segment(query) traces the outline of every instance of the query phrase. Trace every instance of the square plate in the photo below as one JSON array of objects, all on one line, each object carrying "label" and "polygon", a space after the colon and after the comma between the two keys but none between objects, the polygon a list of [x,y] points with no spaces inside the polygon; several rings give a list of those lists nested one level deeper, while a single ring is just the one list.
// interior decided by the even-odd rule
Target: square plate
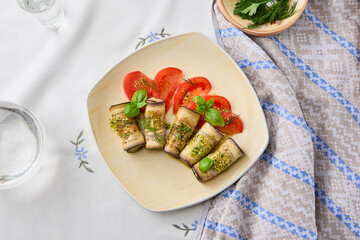
[{"label": "square plate", "polygon": [[[156,42],[137,51],[119,63],[104,76],[93,88],[89,94],[87,102],[90,121],[95,138],[103,157],[113,174],[130,195],[146,208],[153,211],[167,211],[185,207],[199,203],[219,193],[237,180],[256,162],[267,146],[269,139],[268,130],[264,114],[254,90],[243,72],[225,51],[200,33],[190,33],[169,38]],[[138,70],[153,78],[160,69],[172,66],[183,70],[183,77],[203,76],[209,79],[213,87],[210,93],[225,96],[231,103],[233,112],[240,113],[244,124],[244,132],[233,137],[246,154],[237,161],[225,172],[215,178],[204,183],[200,183],[193,174],[191,169],[162,151],[151,151],[143,149],[138,152],[130,154],[123,151],[120,138],[109,128],[109,119],[112,115],[108,112],[110,106],[127,100],[122,89],[122,82],[125,75],[130,72]],[[172,109],[166,114],[167,122],[173,118]]]}]

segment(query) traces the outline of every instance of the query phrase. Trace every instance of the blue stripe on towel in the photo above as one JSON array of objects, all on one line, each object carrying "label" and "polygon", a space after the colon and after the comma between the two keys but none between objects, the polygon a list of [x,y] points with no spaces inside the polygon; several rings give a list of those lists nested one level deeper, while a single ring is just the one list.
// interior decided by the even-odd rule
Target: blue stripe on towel
[{"label": "blue stripe on towel", "polygon": [[316,183],[315,188],[315,194],[326,207],[339,219],[357,236],[360,237],[360,227],[346,214],[328,197],[326,195],[324,191],[320,189],[320,188]]},{"label": "blue stripe on towel", "polygon": [[[246,59],[245,60],[239,61],[237,61],[237,63],[240,67],[241,68],[250,67],[248,66],[253,66],[257,69],[275,69],[279,70],[277,66],[271,61],[265,60],[267,61],[250,61]],[[239,36],[245,35],[242,31],[237,28],[228,28],[226,29],[218,29],[219,36],[222,38],[234,37]]]},{"label": "blue stripe on towel", "polygon": [[291,51],[275,37],[271,36],[272,37],[268,37],[276,42],[275,43],[278,47],[291,61],[294,64],[305,73],[305,74],[311,81],[317,85],[326,92],[335,98],[338,102],[342,104],[345,108],[352,116],[358,125],[360,126],[360,114],[359,110],[350,103],[338,90],[323,79],[321,78],[307,65]]},{"label": "blue stripe on towel", "polygon": [[280,106],[270,102],[259,99],[263,109],[277,114],[296,125],[304,128],[309,130],[311,138],[313,142],[319,150],[321,150],[326,157],[352,182],[360,190],[360,177],[348,166],[346,164],[322,139],[318,136],[313,128],[307,124],[303,118],[290,114],[287,110]]},{"label": "blue stripe on towel", "polygon": [[295,167],[288,164],[287,163],[280,160],[270,153],[265,150],[261,157],[261,159],[262,159],[267,162],[271,165],[285,173],[294,177],[309,185],[313,188],[315,188],[314,177],[312,176],[308,173]]},{"label": "blue stripe on towel", "polygon": [[314,178],[310,174],[305,172],[278,159],[269,152],[265,151],[261,157],[264,160],[273,166],[277,168],[285,173],[294,177],[302,181],[310,186],[315,189],[315,196],[319,198],[322,203],[356,235],[360,238],[360,228],[348,215],[343,212],[341,208],[336,205],[330,198],[326,196],[325,192],[317,185],[319,184],[314,184]]},{"label": "blue stripe on towel", "polygon": [[220,37],[224,38],[238,36],[242,36],[240,35],[246,36],[242,31],[237,28],[233,28],[233,27],[231,28],[223,29],[219,29],[219,31]]},{"label": "blue stripe on towel", "polygon": [[227,235],[237,239],[245,240],[245,238],[241,237],[238,230],[223,224],[211,221],[210,220],[206,220],[204,224],[204,227],[214,231],[220,232]]},{"label": "blue stripe on towel", "polygon": [[316,239],[316,234],[311,231],[296,225],[270,212],[248,198],[241,192],[237,190],[229,190],[229,189],[220,194],[222,197],[235,199],[248,209],[265,220],[291,233],[305,239]]},{"label": "blue stripe on towel", "polygon": [[274,69],[279,70],[277,66],[271,61],[265,60],[267,61],[250,61],[246,59],[244,60],[235,62],[239,65],[240,68],[244,68],[248,67],[253,66],[257,69]]},{"label": "blue stripe on towel", "polygon": [[360,50],[353,45],[353,44],[334,32],[330,29],[308,9],[306,8],[303,13],[306,17],[318,27],[326,34],[329,36],[336,42],[352,54],[359,62],[360,60]]}]

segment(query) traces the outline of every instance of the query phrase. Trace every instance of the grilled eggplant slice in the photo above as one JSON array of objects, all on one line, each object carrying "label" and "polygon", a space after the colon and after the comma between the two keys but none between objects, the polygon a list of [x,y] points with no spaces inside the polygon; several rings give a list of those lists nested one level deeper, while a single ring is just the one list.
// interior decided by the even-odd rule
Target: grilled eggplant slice
[{"label": "grilled eggplant slice", "polygon": [[144,121],[144,128],[146,144],[145,149],[156,150],[163,149],[165,142],[166,137],[165,118],[165,101],[153,97],[146,100],[147,104],[145,110]]},{"label": "grilled eggplant slice", "polygon": [[207,156],[207,158],[211,159],[213,163],[211,167],[205,172],[202,172],[199,167],[199,162],[195,164],[192,168],[194,174],[197,179],[201,182],[203,182],[213,178],[222,172],[223,172],[229,167],[238,159],[243,156],[244,153],[241,149],[232,138],[228,138],[221,144],[217,150]]},{"label": "grilled eggplant slice", "polygon": [[131,153],[135,152],[145,146],[145,140],[143,135],[136,122],[134,118],[128,118],[123,112],[125,107],[128,102],[127,102],[115,105],[112,105],[109,110],[113,118],[116,122],[117,128],[118,133],[121,138],[124,151]]},{"label": "grilled eggplant slice", "polygon": [[179,158],[179,155],[192,135],[197,124],[201,116],[200,114],[186,107],[180,106],[178,111],[169,133],[166,144],[163,150],[176,158]]},{"label": "grilled eggplant slice", "polygon": [[180,157],[190,168],[199,161],[209,153],[218,142],[222,139],[224,135],[213,126],[207,122],[201,127],[201,128],[198,132],[188,143],[184,149],[180,152]]}]

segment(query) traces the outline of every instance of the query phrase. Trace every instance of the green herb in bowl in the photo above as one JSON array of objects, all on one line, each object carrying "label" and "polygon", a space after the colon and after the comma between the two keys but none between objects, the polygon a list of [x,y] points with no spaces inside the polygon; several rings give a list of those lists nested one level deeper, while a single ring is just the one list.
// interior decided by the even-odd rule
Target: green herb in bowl
[{"label": "green herb in bowl", "polygon": [[288,18],[296,13],[295,9],[297,4],[297,1],[292,4],[290,0],[239,0],[235,5],[233,14],[241,17],[241,18],[250,20],[253,22],[246,28],[251,29],[256,28],[264,24],[273,23],[278,20],[282,20]]}]

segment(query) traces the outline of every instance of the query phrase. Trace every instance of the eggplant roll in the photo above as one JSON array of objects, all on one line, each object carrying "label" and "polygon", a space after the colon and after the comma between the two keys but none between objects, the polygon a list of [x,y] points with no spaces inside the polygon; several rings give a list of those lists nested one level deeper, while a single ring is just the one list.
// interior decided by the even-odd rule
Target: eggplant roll
[{"label": "eggplant roll", "polygon": [[176,158],[179,158],[179,155],[192,135],[197,124],[201,116],[200,114],[184,106],[180,106],[177,113],[174,121],[171,127],[164,150],[166,152]]},{"label": "eggplant roll", "polygon": [[228,138],[221,144],[217,150],[207,156],[207,158],[211,159],[213,162],[212,166],[205,173],[200,170],[199,166],[199,162],[195,164],[192,168],[194,174],[199,181],[203,182],[213,178],[222,172],[223,172],[229,167],[238,159],[243,156],[244,153],[241,149],[232,138]]},{"label": "eggplant roll", "polygon": [[165,101],[153,97],[146,100],[147,104],[145,110],[144,118],[145,124],[144,128],[146,144],[145,149],[155,150],[162,149],[165,144],[166,135],[165,120]]},{"label": "eggplant roll", "polygon": [[222,139],[224,135],[218,130],[213,126],[207,122],[201,127],[201,128],[196,135],[192,138],[181,152],[180,157],[187,165],[191,167],[199,161],[209,153],[218,142]]},{"label": "eggplant roll", "polygon": [[112,105],[109,110],[113,118],[116,122],[117,130],[121,138],[124,151],[130,153],[135,152],[141,148],[145,145],[145,140],[143,135],[135,120],[126,116],[123,111],[125,107],[128,102],[127,102],[115,105]]}]

